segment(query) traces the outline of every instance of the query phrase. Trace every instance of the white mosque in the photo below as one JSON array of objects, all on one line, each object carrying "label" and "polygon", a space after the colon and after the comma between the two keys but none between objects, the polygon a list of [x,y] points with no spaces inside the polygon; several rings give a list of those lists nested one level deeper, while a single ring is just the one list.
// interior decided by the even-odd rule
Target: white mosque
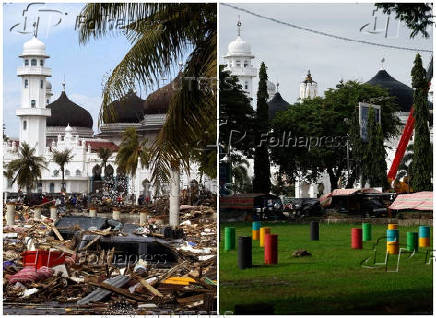
[{"label": "white mosque", "polygon": [[[48,57],[45,44],[35,37],[23,44],[23,52],[19,56],[22,60],[22,65],[17,68],[17,75],[21,80],[21,106],[15,111],[19,119],[19,139],[5,141],[3,159],[4,165],[17,158],[19,145],[24,142],[35,148],[36,155],[44,157],[48,163],[38,183],[33,190],[42,193],[60,193],[62,185],[60,168],[53,160],[53,150],[63,151],[70,148],[73,158],[65,167],[65,184],[67,193],[91,193],[96,191],[94,180],[100,180],[105,175],[117,176],[116,153],[121,142],[121,133],[128,127],[135,127],[139,135],[146,137],[151,145],[165,120],[170,98],[173,92],[173,82],[159,89],[143,100],[132,91],[123,98],[110,104],[116,114],[110,122],[103,123],[100,134],[95,135],[93,129],[93,119],[89,112],[69,99],[66,92],[65,82],[63,85],[63,90],[58,99],[52,102],[52,85],[47,79],[52,76],[51,70],[47,65]],[[151,170],[142,169],[138,163],[136,177],[129,178],[127,194],[135,194],[136,198],[142,193],[151,197],[154,190],[151,184]],[[103,147],[112,149],[113,153],[104,172],[101,166],[101,160],[98,155],[98,149]],[[188,176],[185,172],[180,176],[182,188],[188,185],[191,180],[199,180],[195,163]],[[4,176],[3,186],[4,192],[19,192],[17,183],[12,184],[11,180]],[[203,182],[208,189],[215,192],[215,181],[204,177]],[[146,187],[150,193],[143,193]]]},{"label": "white mosque", "polygon": [[[237,38],[228,44],[228,53],[223,57],[226,62],[225,70],[229,70],[231,74],[237,76],[241,85],[248,96],[252,99],[254,95],[252,82],[257,76],[257,70],[251,60],[255,58],[252,53],[250,44],[245,41],[241,38],[241,23],[238,19],[237,28]],[[382,67],[373,78],[370,79],[367,83],[385,88],[388,90],[391,96],[395,97],[400,109],[396,114],[401,121],[400,133],[406,124],[413,101],[413,89],[402,83],[395,80],[386,70]],[[300,198],[315,198],[327,193],[331,192],[331,186],[328,174],[325,171],[319,178],[316,183],[308,183],[302,180],[295,181],[295,197]],[[269,119],[273,118],[278,111],[284,111],[291,105],[283,99],[278,91],[278,86],[268,80],[267,86],[269,98],[268,104],[269,108]],[[299,90],[299,97],[296,102],[310,98],[314,98],[318,96],[318,86],[317,82],[313,80],[311,72],[309,70],[305,79],[300,83]],[[390,140],[386,140],[385,145],[387,153],[386,161],[389,169],[394,159],[396,148],[401,137],[400,135]],[[272,176],[278,169],[274,165],[271,168]],[[433,86],[430,87],[430,99],[432,99]],[[433,140],[433,131],[431,126],[430,128],[431,140]],[[251,167],[253,164],[253,160],[249,160]],[[355,187],[360,187],[360,184],[356,184]]]}]

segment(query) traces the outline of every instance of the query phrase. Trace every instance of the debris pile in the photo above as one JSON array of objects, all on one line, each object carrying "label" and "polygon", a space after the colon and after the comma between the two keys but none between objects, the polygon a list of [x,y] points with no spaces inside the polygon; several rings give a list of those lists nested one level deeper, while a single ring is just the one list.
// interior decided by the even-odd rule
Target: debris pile
[{"label": "debris pile", "polygon": [[312,256],[312,254],[306,250],[297,250],[292,253],[293,258],[294,257],[297,257]]},{"label": "debris pile", "polygon": [[[66,314],[142,314],[198,312],[209,313],[216,311],[217,244],[216,221],[216,210],[209,206],[181,206],[180,216],[181,223],[178,228],[172,229],[156,220],[161,216],[151,213],[147,217],[144,224],[129,224],[102,217],[74,216],[66,216],[54,222],[48,217],[35,213],[35,207],[17,207],[14,225],[5,225],[3,229],[4,256],[3,261],[3,300],[5,313],[16,313],[17,307],[30,313],[40,307],[57,309]],[[136,212],[141,210],[130,207]]]}]

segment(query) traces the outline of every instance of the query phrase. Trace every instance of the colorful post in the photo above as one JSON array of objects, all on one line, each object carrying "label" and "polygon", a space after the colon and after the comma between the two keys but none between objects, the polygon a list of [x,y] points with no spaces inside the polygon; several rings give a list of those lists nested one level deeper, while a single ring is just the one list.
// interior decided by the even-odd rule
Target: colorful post
[{"label": "colorful post", "polygon": [[270,228],[268,227],[261,227],[260,230],[260,238],[259,243],[260,241],[260,247],[264,247],[264,243],[265,237],[266,234],[270,234]]},{"label": "colorful post", "polygon": [[265,264],[277,264],[278,262],[278,235],[276,234],[267,234],[265,235],[265,239],[264,246],[265,244],[264,253],[264,260]]},{"label": "colorful post", "polygon": [[399,254],[399,230],[397,229],[388,229],[387,232],[387,252],[390,254]]},{"label": "colorful post", "polygon": [[418,232],[407,232],[407,251],[411,252],[416,251],[414,252],[418,251]]},{"label": "colorful post", "polygon": [[419,235],[419,247],[430,247],[430,227],[428,226],[419,226],[419,231],[418,229]]},{"label": "colorful post", "polygon": [[360,228],[352,228],[351,231],[351,248],[356,249],[361,249],[363,248],[362,239],[362,229]]},{"label": "colorful post", "polygon": [[388,224],[388,230],[393,230],[398,229],[398,224]]},{"label": "colorful post", "polygon": [[260,236],[260,232],[261,222],[259,221],[255,221],[253,222],[252,223],[252,239],[255,240],[259,240]]},{"label": "colorful post", "polygon": [[371,241],[372,239],[372,224],[368,223],[362,223],[363,237],[363,241]]},{"label": "colorful post", "polygon": [[235,228],[233,227],[226,227],[225,230],[225,238],[224,247],[225,251],[229,251],[235,249]]},{"label": "colorful post", "polygon": [[240,269],[243,269],[252,267],[252,241],[251,237],[247,236],[243,237],[239,237],[238,242],[238,265]]},{"label": "colorful post", "polygon": [[313,221],[311,223],[311,240],[314,241],[318,241],[319,239],[319,222]]}]

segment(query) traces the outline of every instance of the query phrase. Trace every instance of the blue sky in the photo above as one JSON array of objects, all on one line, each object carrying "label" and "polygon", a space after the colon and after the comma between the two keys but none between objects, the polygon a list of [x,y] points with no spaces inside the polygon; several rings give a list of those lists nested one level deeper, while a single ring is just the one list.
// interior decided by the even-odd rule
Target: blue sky
[{"label": "blue sky", "polygon": [[[58,98],[62,90],[62,84],[65,75],[67,97],[89,111],[94,119],[94,132],[97,132],[97,123],[101,100],[102,85],[105,75],[119,63],[130,47],[129,42],[122,36],[110,36],[97,40],[91,40],[87,45],[79,45],[77,31],[74,29],[77,15],[85,4],[71,3],[52,3],[32,8],[28,12],[29,20],[40,14],[40,26],[38,34],[38,38],[46,44],[46,50],[49,56],[46,66],[52,68],[52,77],[48,79],[52,83],[53,93],[52,102]],[[3,34],[4,38],[3,49],[4,121],[6,125],[6,134],[11,137],[18,137],[18,119],[15,114],[15,110],[20,106],[20,80],[16,75],[16,69],[21,63],[21,59],[17,57],[22,51],[23,43],[32,38],[30,34],[25,35],[9,30],[13,25],[20,23],[20,27],[23,23],[22,13],[27,4],[22,3],[16,4],[3,4]],[[39,12],[41,8],[59,10],[63,12],[62,21],[59,25],[52,27],[60,15],[56,13]],[[137,93],[144,99],[150,92],[142,91]]]},{"label": "blue sky", "polygon": [[[242,24],[241,38],[251,44],[252,52],[255,56],[254,63],[258,69],[262,60],[268,68],[267,73],[271,81],[280,83],[279,90],[283,98],[293,104],[298,97],[300,82],[304,80],[309,68],[314,80],[318,82],[318,90],[321,94],[328,88],[335,87],[340,79],[366,82],[375,75],[381,66],[380,59],[385,58],[384,67],[392,77],[410,86],[411,82],[410,73],[416,52],[377,47],[342,41],[299,30],[259,18],[220,4],[220,13],[219,28],[220,34],[219,45],[220,63],[224,62],[222,57],[226,54],[228,43],[236,38],[236,25],[239,14],[241,18]],[[404,25],[398,23],[392,14],[390,20],[388,38],[384,39],[384,33],[372,34],[358,31],[362,26],[370,22],[373,27],[374,18],[372,14],[375,8],[373,4],[365,3],[329,4],[247,4],[238,3],[236,6],[273,18],[301,26],[350,38],[392,45],[432,50],[433,39],[424,39],[419,36],[414,39],[409,39],[410,30]],[[376,11],[378,28],[382,28],[386,23],[387,16]],[[422,53],[424,66],[427,67],[432,53]],[[258,78],[254,78],[254,88],[256,92]]]}]

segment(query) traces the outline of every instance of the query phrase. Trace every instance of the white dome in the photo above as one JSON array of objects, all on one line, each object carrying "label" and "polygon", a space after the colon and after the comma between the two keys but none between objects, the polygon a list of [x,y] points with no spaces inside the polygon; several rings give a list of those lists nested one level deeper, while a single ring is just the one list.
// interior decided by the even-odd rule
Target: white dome
[{"label": "white dome", "polygon": [[267,81],[267,90],[270,90],[275,92],[276,88],[276,84],[268,80]]},{"label": "white dome", "polygon": [[31,55],[42,56],[46,56],[46,52],[45,51],[46,47],[44,43],[36,38],[37,37],[33,37],[32,39],[24,43],[22,56]]},{"label": "white dome", "polygon": [[228,45],[228,55],[234,55],[232,54],[243,55],[251,55],[251,46],[246,41],[242,40],[240,36],[237,37],[237,38]]},{"label": "white dome", "polygon": [[72,132],[73,130],[71,126],[70,127],[69,122],[66,128],[65,127],[65,132]]}]

